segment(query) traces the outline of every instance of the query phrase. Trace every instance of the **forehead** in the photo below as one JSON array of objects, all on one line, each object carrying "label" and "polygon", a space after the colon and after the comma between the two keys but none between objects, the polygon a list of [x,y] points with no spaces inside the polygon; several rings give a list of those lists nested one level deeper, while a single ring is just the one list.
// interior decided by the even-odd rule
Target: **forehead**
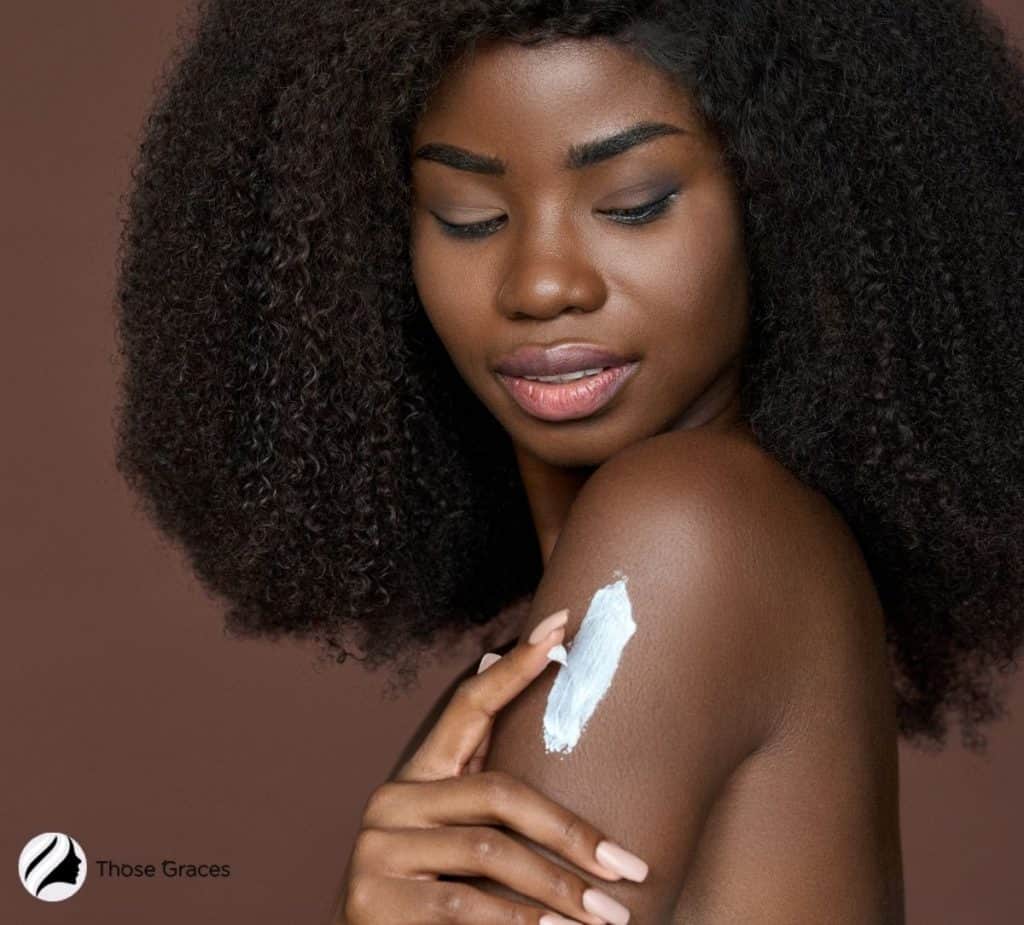
[{"label": "forehead", "polygon": [[627,127],[641,119],[674,123],[695,136],[703,136],[691,95],[668,75],[631,51],[605,38],[568,38],[537,46],[522,46],[508,40],[490,40],[451,66],[430,98],[413,134],[413,150],[425,141],[442,141],[505,157],[514,165],[528,156],[554,165],[571,145]]}]

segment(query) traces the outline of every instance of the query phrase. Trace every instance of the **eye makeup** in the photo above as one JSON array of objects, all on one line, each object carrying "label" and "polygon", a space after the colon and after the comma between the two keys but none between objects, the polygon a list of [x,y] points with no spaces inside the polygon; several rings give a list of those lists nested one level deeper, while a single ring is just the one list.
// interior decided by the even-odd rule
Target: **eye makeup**
[{"label": "eye makeup", "polygon": [[628,577],[623,576],[599,589],[592,597],[586,614],[568,649],[563,646],[555,647],[549,657],[562,664],[549,694],[543,718],[544,747],[547,753],[569,753],[576,747],[584,729],[607,692],[617,671],[623,650],[636,629],[627,588]]},{"label": "eye makeup", "polygon": [[[609,216],[616,224],[631,225],[639,225],[651,222],[666,211],[679,193],[679,189],[674,189],[662,197],[653,201],[636,207],[602,210],[599,214]],[[448,222],[435,213],[431,212],[444,234],[456,238],[483,238],[499,228],[506,216],[500,216],[476,223],[460,224]]]}]

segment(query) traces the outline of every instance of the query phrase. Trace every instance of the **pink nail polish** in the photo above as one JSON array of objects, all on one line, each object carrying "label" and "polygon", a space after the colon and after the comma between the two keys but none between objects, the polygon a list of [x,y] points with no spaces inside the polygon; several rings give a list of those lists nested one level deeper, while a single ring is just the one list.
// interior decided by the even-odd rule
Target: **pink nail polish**
[{"label": "pink nail polish", "polygon": [[502,656],[496,653],[486,653],[482,658],[477,671],[478,674],[483,672],[497,661],[501,659]]},{"label": "pink nail polish", "polygon": [[648,865],[641,859],[620,846],[608,840],[603,840],[598,845],[595,852],[596,860],[603,866],[620,875],[636,882],[642,882],[648,874]]},{"label": "pink nail polish", "polygon": [[611,925],[628,925],[630,917],[630,911],[626,907],[619,903],[610,896],[597,889],[591,888],[584,891],[582,898],[583,905],[586,910],[602,918]]}]

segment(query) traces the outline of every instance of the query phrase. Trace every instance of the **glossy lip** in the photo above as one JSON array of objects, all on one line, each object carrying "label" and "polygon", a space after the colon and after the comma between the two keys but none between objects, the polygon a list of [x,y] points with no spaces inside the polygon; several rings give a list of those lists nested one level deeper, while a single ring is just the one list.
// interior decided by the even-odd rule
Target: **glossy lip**
[{"label": "glossy lip", "polygon": [[554,345],[523,345],[494,364],[495,371],[506,376],[520,377],[525,376],[549,376],[601,367],[623,366],[638,358],[634,356],[623,356],[599,344],[583,343],[565,343]]},{"label": "glossy lip", "polygon": [[546,421],[576,420],[591,416],[608,404],[631,377],[638,366],[638,360],[626,364],[610,367],[599,374],[564,384],[538,382],[515,376],[498,374],[499,379],[511,396],[522,409],[533,416]]}]

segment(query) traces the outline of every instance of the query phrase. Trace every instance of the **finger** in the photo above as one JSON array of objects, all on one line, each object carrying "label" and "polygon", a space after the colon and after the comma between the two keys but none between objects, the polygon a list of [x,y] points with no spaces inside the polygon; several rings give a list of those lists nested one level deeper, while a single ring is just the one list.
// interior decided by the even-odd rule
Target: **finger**
[{"label": "finger", "polygon": [[425,883],[397,878],[378,878],[362,883],[358,896],[349,899],[346,911],[352,922],[397,923],[404,925],[436,925],[441,922],[457,925],[507,925],[511,921],[528,925],[539,925],[543,916],[551,914],[546,909],[493,896],[471,886],[454,881],[436,881]]},{"label": "finger", "polygon": [[[482,770],[491,739],[491,731],[489,728],[483,740],[466,765],[465,772],[470,774],[478,773]],[[494,653],[486,653],[482,658],[476,674],[479,674],[486,670],[497,661],[501,659],[501,655]]]},{"label": "finger", "polygon": [[[589,883],[573,872],[551,861],[495,828],[486,826],[447,826],[433,829],[368,829],[363,863],[379,871],[384,870],[396,878],[413,879],[434,875],[485,878],[505,886],[526,898],[537,901],[560,914],[570,916],[587,925],[605,925],[606,919],[588,910],[584,904],[584,893],[592,889]],[[628,919],[628,910],[604,894],[619,910],[618,921]]]},{"label": "finger", "polygon": [[[623,877],[607,868],[597,858],[597,846],[604,841],[614,842],[602,830],[519,779],[502,771],[484,771],[475,775],[429,782],[387,782],[372,794],[363,817],[364,828],[381,829],[436,828],[442,826],[499,825],[518,833],[581,869],[613,882]],[[647,870],[643,861],[637,858],[633,865],[640,868],[637,883],[646,878]]]},{"label": "finger", "polygon": [[569,610],[563,610],[545,619],[538,627],[547,630],[553,623],[556,628],[547,636],[534,643],[522,641],[485,672],[464,680],[457,688],[445,709],[418,749],[395,777],[396,781],[430,781],[458,776],[485,739],[497,713],[527,687],[550,663],[548,652],[562,641]]},{"label": "finger", "polygon": [[478,773],[483,770],[484,765],[487,753],[489,752],[492,734],[491,730],[489,729],[480,745],[465,767],[464,774],[471,774]]}]

